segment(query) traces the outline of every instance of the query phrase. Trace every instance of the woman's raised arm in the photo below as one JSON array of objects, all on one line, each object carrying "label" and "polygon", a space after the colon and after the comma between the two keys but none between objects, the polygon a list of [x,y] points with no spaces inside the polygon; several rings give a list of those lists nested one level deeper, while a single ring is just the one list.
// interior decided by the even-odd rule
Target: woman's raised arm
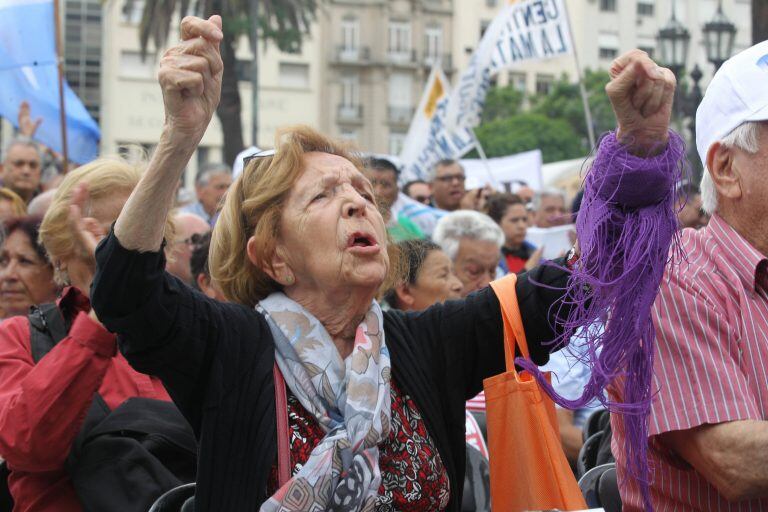
[{"label": "woman's raised arm", "polygon": [[158,251],[162,243],[166,218],[172,206],[178,181],[191,156],[196,149],[217,107],[220,97],[223,65],[219,51],[219,43],[223,37],[220,16],[214,15],[208,20],[192,17],[185,17],[180,25],[181,42],[165,52],[160,64],[158,78],[162,90],[165,112],[165,123],[161,137],[146,172],[124,207],[115,225],[115,235],[124,248],[143,252]]}]

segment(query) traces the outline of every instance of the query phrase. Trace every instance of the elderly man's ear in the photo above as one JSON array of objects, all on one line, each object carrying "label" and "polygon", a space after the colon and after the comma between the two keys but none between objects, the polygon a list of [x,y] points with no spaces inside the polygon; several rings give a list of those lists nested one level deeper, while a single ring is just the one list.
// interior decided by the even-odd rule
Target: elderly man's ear
[{"label": "elderly man's ear", "polygon": [[733,200],[740,199],[743,193],[741,177],[738,170],[734,165],[734,157],[733,150],[716,141],[710,148],[707,154],[707,167],[718,194],[720,196]]}]

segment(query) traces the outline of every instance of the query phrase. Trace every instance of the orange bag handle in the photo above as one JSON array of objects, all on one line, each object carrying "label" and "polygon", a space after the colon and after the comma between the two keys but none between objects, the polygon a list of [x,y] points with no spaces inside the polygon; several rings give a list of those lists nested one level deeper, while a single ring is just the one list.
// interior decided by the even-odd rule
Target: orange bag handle
[{"label": "orange bag handle", "polygon": [[490,283],[500,303],[504,327],[504,342],[506,365],[506,371],[517,373],[514,362],[515,356],[515,344],[519,349],[523,357],[529,358],[529,352],[516,293],[516,287],[517,275],[511,274]]}]

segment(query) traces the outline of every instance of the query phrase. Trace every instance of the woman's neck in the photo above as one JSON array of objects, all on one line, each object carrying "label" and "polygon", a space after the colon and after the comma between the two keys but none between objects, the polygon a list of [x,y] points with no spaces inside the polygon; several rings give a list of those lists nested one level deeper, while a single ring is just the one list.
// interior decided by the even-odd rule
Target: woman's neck
[{"label": "woman's neck", "polygon": [[330,336],[343,359],[350,355],[353,349],[356,331],[369,309],[375,293],[368,290],[352,290],[346,289],[333,293],[314,293],[286,290],[286,294],[312,314],[319,320]]}]

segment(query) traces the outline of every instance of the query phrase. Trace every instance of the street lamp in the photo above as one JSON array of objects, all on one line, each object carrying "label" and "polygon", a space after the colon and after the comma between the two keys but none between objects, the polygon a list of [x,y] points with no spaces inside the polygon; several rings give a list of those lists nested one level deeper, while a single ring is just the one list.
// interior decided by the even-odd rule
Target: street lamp
[{"label": "street lamp", "polygon": [[733,49],[735,35],[737,31],[736,27],[724,14],[722,8],[722,0],[720,0],[714,18],[709,22],[704,25],[703,30],[706,52],[708,61],[714,65],[716,70],[719,69],[723,62],[730,57]]},{"label": "street lamp", "polygon": [[677,77],[685,69],[690,41],[690,33],[682,23],[676,19],[675,4],[673,0],[672,7],[672,15],[670,20],[659,32],[657,36],[657,41],[660,52],[660,59],[661,63],[673,71]]}]

